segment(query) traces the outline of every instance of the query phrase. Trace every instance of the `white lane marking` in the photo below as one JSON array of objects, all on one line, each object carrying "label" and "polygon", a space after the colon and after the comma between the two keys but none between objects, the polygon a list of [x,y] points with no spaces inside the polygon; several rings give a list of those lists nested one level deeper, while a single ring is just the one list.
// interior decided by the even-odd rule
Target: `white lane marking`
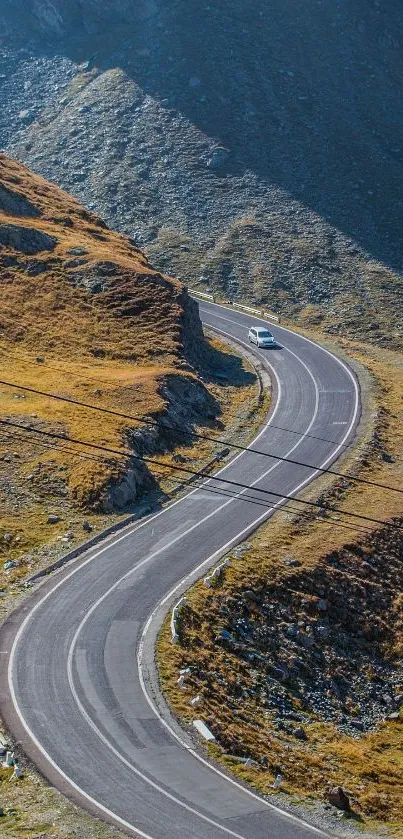
[{"label": "white lane marking", "polygon": [[[56,770],[57,774],[67,782],[78,794],[92,805],[99,811],[126,830],[133,834],[135,838],[139,836],[143,839],[154,839],[149,835],[138,828],[134,828],[131,824],[106,807],[87,793],[66,774],[43,748],[41,744],[30,729],[26,725],[24,720],[19,711],[18,705],[15,705],[15,709],[31,739],[37,748],[45,757],[48,763]],[[15,696],[12,688],[10,685],[10,692],[14,703]]]},{"label": "white lane marking", "polygon": [[[282,348],[297,359],[306,370],[313,381],[316,393],[328,394],[341,393],[350,393],[350,390],[328,390],[318,387],[317,383],[311,371],[304,361],[293,351],[288,346]],[[356,401],[354,406],[357,407],[357,400],[359,399],[358,388],[355,378],[347,366],[342,361],[318,344],[303,336],[299,336],[313,345],[329,355],[333,359],[337,360],[348,373],[352,379],[354,385]],[[215,315],[220,319],[231,323],[243,329],[248,329],[248,327],[233,319],[227,318],[221,315]],[[256,350],[259,354],[267,363],[271,367],[270,363],[266,360],[264,352],[263,354],[256,345]],[[334,421],[332,425],[347,425],[348,421]],[[245,346],[249,346],[237,337],[238,342]],[[222,330],[218,330],[223,334],[231,336]],[[284,330],[288,332],[289,330]]]},{"label": "white lane marking", "polygon": [[113,746],[98,728],[86,711],[79,698],[74,685],[74,681],[72,671],[72,667],[74,650],[71,646],[69,651],[68,672],[68,678],[71,691],[75,702],[80,712],[87,723],[101,741],[118,759],[118,760],[154,789],[182,808],[205,821],[209,824],[223,831],[235,839],[247,839],[244,837],[223,826],[209,817],[204,815],[188,804],[179,799],[143,773]]},{"label": "white lane marking", "polygon": [[[319,473],[319,471],[324,469],[331,460],[336,457],[341,448],[343,447],[351,431],[354,426],[359,408],[359,393],[356,381],[353,375],[347,366],[339,359],[331,353],[319,345],[309,339],[303,338],[316,347],[321,349],[333,359],[339,362],[349,374],[353,382],[355,390],[355,404],[352,419],[350,420],[349,427],[346,432],[341,441],[325,460],[320,467],[315,468],[315,470],[312,474],[312,477]],[[308,371],[307,365],[301,360],[297,354],[290,350],[287,351],[295,356]],[[300,442],[307,436],[308,431],[307,429],[301,437]],[[246,344],[238,338],[236,338],[237,341],[247,347],[248,345]],[[220,330],[225,336],[230,334]],[[284,457],[288,457],[291,452],[290,452]],[[295,493],[299,488],[293,490]]]},{"label": "white lane marking", "polygon": [[[107,748],[111,750],[119,760],[136,774],[160,792],[185,809],[223,831],[239,839],[244,839],[218,823],[176,798],[146,776],[112,746],[88,715],[80,700],[74,684],[73,669],[74,654],[78,639],[85,625],[91,616],[106,598],[127,579],[143,566],[178,542],[243,495],[251,487],[247,487],[238,492],[235,497],[224,503],[163,546],[139,562],[116,582],[96,601],[85,615],[77,628],[69,648],[67,666],[68,680],[73,698],[81,714],[94,732]],[[319,405],[319,397],[315,382],[315,408],[309,424],[305,432],[287,453],[287,457],[298,447],[309,432],[316,419]],[[249,486],[253,487],[280,465],[281,461],[277,461]],[[269,515],[274,508],[285,502],[281,499],[265,512],[264,516]],[[206,564],[210,560],[205,560],[202,565]],[[238,541],[238,536],[234,539]]]},{"label": "white lane marking", "polygon": [[[238,320],[232,319],[219,314],[215,315],[215,316],[222,320],[226,321],[235,325],[239,328],[243,329],[248,330],[249,327],[245,325]],[[212,326],[212,328],[215,328],[214,325],[207,324],[206,323],[207,327]],[[231,336],[237,340],[237,336]],[[255,345],[255,348],[258,349],[257,345]],[[199,310],[203,308],[199,306]],[[249,341],[249,345],[253,344]],[[219,305],[217,304],[211,304],[214,305]],[[208,310],[204,311],[208,312]],[[241,314],[243,313],[238,313]]]},{"label": "white lane marking", "polygon": [[[188,805],[173,797],[165,790],[152,782],[131,763],[125,758],[111,745],[86,712],[79,698],[75,687],[72,669],[75,649],[78,639],[86,623],[99,606],[122,582],[139,569],[143,565],[151,560],[209,519],[242,495],[247,489],[243,489],[236,497],[229,500],[190,528],[184,533],[179,535],[166,545],[144,559],[122,577],[99,598],[84,617],[77,629],[70,646],[68,657],[68,680],[73,697],[84,718],[99,738],[124,764],[145,781],[150,783],[181,806],[211,823],[225,832],[230,832],[227,828],[212,821]],[[319,405],[319,397],[317,385],[308,367],[301,361],[303,365],[313,380],[315,388],[315,409],[307,429],[298,441],[287,454],[287,456],[298,447],[309,432],[316,419]],[[254,486],[277,467],[281,461],[276,462],[250,486]],[[258,520],[268,516],[274,509],[284,503],[284,499],[280,499],[277,503],[265,512]],[[210,556],[197,570],[197,574],[201,567],[213,560]],[[239,534],[230,541],[236,543],[239,539]],[[256,524],[251,523],[246,530]],[[295,353],[289,351],[299,360]],[[219,549],[214,556],[223,549]],[[261,800],[256,796],[257,800]]]},{"label": "white lane marking", "polygon": [[[143,693],[150,707],[161,723],[178,742],[197,759],[230,783],[271,808],[292,820],[323,836],[328,835],[291,814],[287,813],[254,793],[249,789],[242,786],[234,779],[221,772],[217,767],[211,764],[193,749],[189,747],[162,717],[150,696],[145,685],[142,668],[142,663],[145,639],[150,626],[157,612],[181,589],[185,588],[192,578],[198,576],[206,564],[212,564],[216,558],[229,550],[232,546],[240,541],[247,534],[284,502],[280,500],[268,511],[263,514],[240,533],[217,551],[195,569],[184,577],[160,602],[150,615],[144,627],[139,645],[137,659],[139,678]],[[357,388],[355,410],[348,429],[341,442],[326,460],[322,463],[321,470],[333,458],[344,444],[355,422],[359,406],[358,393]],[[315,470],[311,475],[297,486],[291,493],[296,493],[311,480],[320,470]]]},{"label": "white lane marking", "polygon": [[[153,839],[149,835],[125,821],[93,798],[74,782],[55,762],[36,737],[26,721],[18,704],[13,682],[14,663],[17,646],[30,619],[46,600],[81,569],[94,560],[106,551],[130,536],[136,531],[149,524],[201,489],[196,487],[184,496],[148,518],[142,524],[136,524],[122,536],[116,538],[76,567],[53,587],[33,608],[23,621],[16,635],[12,647],[8,667],[8,681],[10,693],[16,713],[21,723],[38,750],[65,781],[89,802],[99,808],[99,810],[109,817],[115,820],[124,827],[146,839]],[[261,430],[248,446],[247,450],[255,444],[265,432],[273,420],[280,406],[282,391],[281,382],[276,371],[268,364],[276,379],[277,387],[277,402],[271,415]],[[219,476],[232,466],[239,458],[245,455],[246,451],[241,451],[231,461],[216,472],[214,476]],[[209,478],[203,485],[210,483],[213,478]]]},{"label": "white lane marking", "polygon": [[[178,501],[148,519],[143,524],[133,527],[130,531],[115,539],[105,547],[88,558],[85,562],[80,564],[61,580],[37,603],[21,625],[15,637],[13,644],[8,667],[8,680],[10,692],[16,712],[23,726],[40,752],[44,755],[47,760],[70,785],[91,803],[96,805],[101,811],[125,827],[139,834],[146,839],[152,839],[144,833],[123,820],[116,814],[109,810],[100,803],[91,797],[60,769],[37,739],[24,718],[17,701],[12,678],[13,674],[15,653],[18,642],[24,631],[27,624],[35,612],[48,598],[52,594],[62,585],[81,569],[111,547],[131,535],[135,530],[139,529],[166,512],[166,510],[181,502],[185,499],[178,499]],[[356,406],[353,419],[349,429],[342,442],[337,448],[329,457],[326,463],[337,454],[351,430],[357,414],[359,401],[358,396],[358,389],[354,378],[346,365],[326,350],[308,339],[304,339],[323,350],[333,359],[337,360],[347,371],[355,386],[356,398]],[[281,390],[281,384],[276,372],[269,363],[268,365],[273,371],[276,377],[279,390],[277,403],[274,411],[269,420],[261,431],[253,441],[249,444],[248,448],[254,445],[270,424],[280,404]],[[229,778],[222,773],[217,769],[206,762],[206,765],[212,770],[223,776],[226,780],[234,784],[243,791],[246,791],[236,781]],[[225,471],[230,466],[240,457],[246,453],[241,451],[231,462],[216,473],[218,475]],[[250,791],[246,790],[248,794],[252,795],[262,802],[266,803],[269,807],[274,807]],[[304,822],[292,816],[288,816],[303,824]],[[304,483],[308,482],[316,474],[314,473]],[[242,534],[238,535],[234,541],[240,540]],[[157,710],[151,705],[155,714],[159,716]],[[172,730],[172,735],[180,741],[176,734]],[[194,490],[184,497],[186,498],[194,492],[199,490]],[[146,628],[150,623],[152,615],[146,625]],[[202,760],[199,755],[195,754],[197,759]],[[254,525],[250,525],[249,527],[257,526],[255,521]],[[161,720],[168,729],[166,722]],[[150,701],[146,693],[147,700],[150,704]],[[315,828],[310,828],[315,832],[317,832]],[[269,511],[264,515],[269,515]],[[163,603],[168,598],[164,598]],[[280,809],[279,812],[285,814]]]},{"label": "white lane marking", "polygon": [[[287,333],[290,333],[320,350],[339,364],[344,370],[353,383],[355,395],[355,408],[354,415],[356,418],[359,406],[359,391],[356,378],[349,367],[337,356],[332,353],[332,352],[316,342],[299,333],[295,332],[276,323],[275,328]],[[239,327],[243,327],[247,329],[240,320],[232,320],[225,318],[221,315],[217,314],[220,319],[224,319],[235,324]],[[262,318],[253,318],[253,319],[267,326],[267,322]],[[219,304],[209,303],[210,306],[215,306],[226,311],[229,311],[223,306],[219,306]],[[199,304],[199,310],[203,310],[203,306]],[[205,312],[209,313],[209,309],[205,308]],[[200,301],[202,305],[203,301]]]}]

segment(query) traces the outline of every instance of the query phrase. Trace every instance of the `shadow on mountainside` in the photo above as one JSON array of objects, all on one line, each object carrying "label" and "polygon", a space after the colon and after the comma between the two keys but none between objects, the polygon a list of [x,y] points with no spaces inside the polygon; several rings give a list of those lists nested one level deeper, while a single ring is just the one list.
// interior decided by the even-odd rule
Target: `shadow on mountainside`
[{"label": "shadow on mountainside", "polygon": [[403,69],[403,23],[397,1],[390,0],[387,9],[378,2],[313,0],[301,5],[297,0],[262,0],[230,0],[208,6],[195,1],[141,2],[133,13],[130,3],[120,2],[121,19],[104,3],[103,19],[75,3],[64,34],[51,32],[44,49],[101,69],[121,68],[141,89],[162,103],[162,107],[179,111],[209,137],[228,148],[228,158],[207,172],[211,178],[225,181],[250,169],[258,176],[257,192],[283,190],[355,241],[368,253],[399,271],[403,264],[401,232],[403,221],[403,147],[400,81]]}]

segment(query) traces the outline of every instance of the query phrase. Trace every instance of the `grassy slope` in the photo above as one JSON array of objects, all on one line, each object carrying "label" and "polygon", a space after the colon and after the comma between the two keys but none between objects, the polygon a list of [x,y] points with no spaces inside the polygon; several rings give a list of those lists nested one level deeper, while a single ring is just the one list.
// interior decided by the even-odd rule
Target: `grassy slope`
[{"label": "grassy slope", "polygon": [[[167,387],[181,386],[197,388],[178,400],[185,421],[210,425],[209,433],[246,442],[267,406],[267,399],[258,399],[258,380],[233,352],[213,338],[202,344],[199,324],[186,309],[187,303],[182,284],[154,272],[141,252],[124,237],[112,232],[64,192],[28,171],[24,166],[0,156],[0,242],[5,226],[14,225],[25,228],[21,245],[26,241],[27,231],[39,231],[57,238],[55,249],[30,255],[0,244],[0,378],[130,414],[143,416],[167,414]],[[4,617],[22,595],[26,577],[89,537],[82,527],[85,518],[97,532],[125,515],[124,511],[114,514],[92,509],[92,501],[100,498],[106,486],[122,477],[127,461],[97,462],[79,458],[80,446],[75,452],[41,449],[25,434],[2,428],[0,432],[0,617]],[[1,836],[22,839],[79,835],[85,839],[111,839],[121,834],[79,810],[46,784],[23,760],[24,777],[21,782],[9,784],[10,770],[0,768]],[[135,423],[0,385],[0,417],[119,449],[127,446],[127,432]],[[218,448],[202,441],[195,447],[179,443],[155,455],[164,467],[164,479],[158,478],[162,493],[172,493],[169,475],[179,485],[184,478],[174,470],[178,459],[199,470]],[[105,291],[92,292],[84,287],[84,281],[105,283]],[[47,522],[48,513],[59,513],[61,521],[51,526]],[[21,564],[5,571],[4,563],[11,559]],[[187,362],[191,356],[204,381]],[[68,254],[71,248],[83,248],[85,254]],[[215,376],[216,371],[226,372],[227,381]],[[70,261],[86,259],[85,263],[74,267]],[[201,399],[200,414],[196,413],[198,395]],[[82,272],[80,282],[77,286],[77,272]]]},{"label": "grassy slope", "polygon": [[[53,236],[58,240],[54,250],[31,255],[4,246],[1,251],[2,302],[0,344],[0,370],[2,379],[142,416],[163,410],[164,401],[158,392],[162,377],[175,369],[181,347],[182,288],[179,284],[161,277],[151,269],[142,253],[131,245],[127,239],[112,232],[68,195],[2,155],[0,159],[0,184],[14,196],[22,196],[24,216],[18,217],[9,212],[0,214],[0,223],[21,225]],[[10,461],[14,480],[1,482],[2,530],[14,533],[13,545],[2,546],[5,555],[10,556],[10,548],[28,550],[50,537],[46,521],[47,506],[67,496],[79,502],[93,498],[112,478],[117,479],[125,467],[125,460],[109,463],[92,461],[68,454],[42,450],[32,443],[9,437],[2,432],[0,445],[2,456],[2,472],[7,480]],[[1,417],[67,434],[121,450],[127,421],[50,400],[3,386],[0,393]],[[101,263],[109,265],[114,275],[105,293],[97,294],[75,285],[74,254],[68,253],[71,248],[81,248],[86,271],[96,273]],[[29,496],[23,519],[17,522],[20,496]],[[28,476],[33,476],[32,491],[26,492]],[[2,206],[14,209],[7,195]],[[52,532],[52,537],[67,527],[65,523]],[[159,326],[161,317],[165,325],[162,336]],[[130,314],[130,304],[137,309],[136,315]]]},{"label": "grassy slope", "polygon": [[[242,654],[214,640],[234,614],[248,614],[243,592],[248,588],[259,593],[256,614],[248,615],[254,627],[264,626],[267,619],[260,614],[261,603],[274,604],[274,637],[277,620],[281,625],[283,614],[290,612],[293,620],[315,623],[315,610],[308,606],[320,582],[336,605],[331,623],[339,624],[353,645],[358,631],[368,632],[375,625],[379,631],[379,638],[374,634],[373,653],[397,668],[401,654],[402,632],[401,599],[401,550],[399,533],[382,538],[370,535],[360,549],[364,534],[317,523],[314,518],[298,520],[282,511],[255,535],[243,559],[234,558],[217,590],[206,589],[200,582],[189,592],[189,612],[184,621],[182,643],[173,647],[167,623],[161,634],[158,655],[162,685],[175,712],[188,724],[196,716],[203,718],[216,731],[220,747],[213,747],[213,753],[239,776],[266,793],[280,766],[285,778],[283,788],[295,798],[323,799],[327,784],[341,784],[350,791],[357,815],[368,828],[386,822],[395,836],[402,836],[403,802],[402,771],[403,725],[401,720],[381,722],[372,732],[358,736],[341,735],[333,724],[323,722],[305,701],[307,743],[277,728],[265,701],[245,693],[254,684],[265,686],[265,665],[247,661]],[[366,366],[373,378],[372,394],[367,405],[368,415],[372,412],[376,430],[371,442],[357,446],[354,455],[348,454],[341,467],[359,469],[363,476],[401,487],[403,474],[403,452],[402,407],[403,371],[400,357],[396,353],[344,342],[344,349]],[[320,490],[334,498],[343,509],[384,518],[403,515],[402,497],[364,484],[353,489],[321,479]],[[222,751],[259,759],[268,756],[268,766],[246,767],[224,756]],[[177,690],[178,668],[191,665],[197,668],[185,691]],[[280,633],[269,656],[279,665],[284,651]],[[201,691],[206,700],[195,712],[188,707],[189,698]],[[336,662],[351,684],[355,674],[347,659]],[[282,561],[291,555],[302,563],[296,569]],[[372,561],[370,576],[361,568],[363,557]],[[288,695],[297,712],[302,707],[292,690]],[[341,616],[340,592],[348,604],[347,615]],[[346,713],[359,715],[350,696]],[[327,655],[337,659],[340,650],[329,645]],[[384,463],[382,452],[394,455],[395,463]],[[334,560],[344,563],[343,573],[334,570]],[[298,591],[306,592],[306,602],[301,601]],[[301,655],[310,668],[309,653]],[[310,490],[310,497],[317,496],[318,488]],[[267,655],[267,646],[260,651]]]},{"label": "grassy slope", "polygon": [[[23,228],[17,249],[0,245],[0,277],[2,304],[0,319],[0,379],[141,417],[162,416],[169,406],[165,385],[187,388],[188,398],[180,389],[177,399],[184,404],[182,420],[219,429],[232,417],[238,426],[246,423],[245,406],[256,404],[256,380],[235,358],[212,343],[203,345],[200,323],[181,284],[154,271],[142,253],[125,237],[111,231],[70,196],[2,155],[0,159],[0,240],[9,224]],[[82,523],[85,516],[98,530],[107,524],[109,488],[123,481],[128,467],[136,468],[129,459],[90,460],[79,456],[89,450],[74,446],[75,451],[40,448],[37,439],[4,427],[0,429],[0,555],[3,561],[19,559],[22,566],[1,573],[0,587],[26,574],[40,559],[36,552],[46,543],[64,551],[84,538]],[[123,451],[128,448],[128,434],[137,423],[1,385],[0,390],[0,417]],[[24,253],[29,236],[36,231],[56,238],[55,248],[31,254]],[[211,447],[201,445],[196,452],[178,442],[177,453],[196,465],[211,455]],[[230,380],[223,384],[214,378],[215,368],[228,368]],[[173,469],[172,454],[157,454],[169,474]],[[208,390],[188,361],[191,356],[202,371]],[[60,515],[61,521],[52,527],[46,523],[49,512]],[[137,430],[141,435],[145,426],[137,424]]]}]

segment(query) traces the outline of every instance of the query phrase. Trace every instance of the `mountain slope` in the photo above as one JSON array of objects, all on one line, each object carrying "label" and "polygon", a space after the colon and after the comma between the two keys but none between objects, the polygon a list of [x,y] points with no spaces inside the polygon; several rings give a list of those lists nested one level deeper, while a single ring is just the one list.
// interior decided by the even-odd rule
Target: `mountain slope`
[{"label": "mountain slope", "polygon": [[[158,506],[202,468],[214,465],[223,445],[213,443],[215,436],[247,443],[266,410],[269,394],[261,398],[258,379],[231,350],[204,336],[197,306],[180,282],[156,271],[130,239],[114,232],[67,193],[0,153],[0,591],[3,598],[0,611],[4,614],[24,577],[56,560],[85,541],[92,530],[99,532],[132,514],[139,517],[142,507]],[[195,441],[191,432],[207,430],[208,438]],[[178,471],[184,463],[190,474]]]},{"label": "mountain slope", "polygon": [[[58,180],[106,218],[137,238],[158,266],[192,283],[208,284],[223,295],[267,303],[285,313],[352,335],[364,335],[381,344],[400,343],[402,314],[401,243],[402,129],[399,118],[402,63],[402,22],[397,1],[383,7],[377,2],[297,2],[228,0],[213,7],[193,2],[158,2],[106,4],[29,0],[28,4],[8,6],[2,18],[9,31],[3,51],[4,103],[0,142],[39,171]],[[20,49],[16,32],[30,26],[30,45]]]},{"label": "mountain slope", "polygon": [[[104,223],[55,186],[48,184],[19,165],[0,155],[0,243],[2,247],[3,317],[3,335],[31,346],[40,338],[42,349],[55,348],[50,310],[67,311],[63,316],[68,321],[68,331],[61,331],[58,321],[57,351],[64,346],[73,355],[118,358],[126,360],[145,359],[161,356],[171,364],[179,357],[189,336],[185,328],[186,317],[191,317],[195,343],[202,338],[201,326],[193,304],[181,284],[160,274],[151,268],[142,252],[128,239],[110,231]],[[12,310],[7,309],[8,297],[12,306]],[[92,305],[99,311],[90,313]],[[88,329],[82,329],[88,319]]]},{"label": "mountain slope", "polygon": [[[208,380],[212,353],[204,339],[197,309],[182,284],[155,271],[130,240],[109,230],[99,218],[85,210],[76,200],[17,163],[0,154],[0,286],[2,303],[0,317],[0,402],[0,553],[18,552],[49,538],[48,515],[56,512],[60,521],[80,510],[102,513],[127,509],[147,489],[155,488],[158,471],[153,476],[135,454],[163,452],[162,473],[169,471],[169,452],[182,444],[189,445],[188,429],[197,424],[213,426],[220,411],[218,402],[201,381],[193,364],[201,367]],[[134,420],[47,398],[28,388],[141,418],[158,420],[151,428]],[[85,441],[87,446],[71,445],[64,437]]]}]

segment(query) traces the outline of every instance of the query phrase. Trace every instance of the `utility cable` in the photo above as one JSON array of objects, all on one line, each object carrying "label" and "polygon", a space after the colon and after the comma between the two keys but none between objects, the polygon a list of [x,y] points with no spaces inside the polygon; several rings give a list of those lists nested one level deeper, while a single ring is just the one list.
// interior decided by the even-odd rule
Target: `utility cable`
[{"label": "utility cable", "polygon": [[[82,379],[88,381],[97,386],[101,383],[109,385],[118,385],[120,384],[112,379],[94,378],[81,373],[77,373],[45,362],[44,366],[46,370],[50,369],[60,373],[64,376],[68,375],[78,379]],[[317,435],[306,433],[305,437],[327,443],[337,445],[337,441]],[[301,436],[301,432],[296,430],[287,428],[271,423],[269,428],[279,430],[287,433]],[[25,358],[23,353],[19,353],[13,348],[13,356],[16,355],[22,360],[25,365],[35,366],[38,369],[38,362],[29,361]],[[138,422],[153,424],[158,422],[155,420],[147,420],[136,418]],[[99,406],[91,406],[95,409],[100,410]],[[1,347],[0,352],[5,352]]]},{"label": "utility cable", "polygon": [[[270,453],[251,447],[246,447],[241,445],[205,435],[190,430],[178,429],[177,433],[211,442],[236,449],[237,450],[255,454],[306,468],[313,469],[324,474],[329,474],[342,479],[352,480],[354,482],[375,487],[389,491],[403,494],[403,489],[362,478],[359,478],[348,473],[340,473],[334,470],[317,466],[290,458]],[[51,393],[42,391],[28,386],[24,386],[11,382],[0,380],[0,384],[42,396],[111,415],[144,424],[154,426],[158,426],[157,420],[148,420],[132,415],[126,414],[110,409],[85,403],[81,401]]]},{"label": "utility cable", "polygon": [[[278,493],[273,490],[265,490],[246,484],[212,475],[201,470],[197,472],[183,466],[175,465],[174,470],[188,474],[195,475],[227,485],[251,490],[267,496],[290,500],[302,504],[366,521],[383,527],[388,526],[394,529],[403,530],[403,526],[394,523],[360,514],[342,510],[336,507],[301,499],[282,493]],[[151,464],[161,468],[161,463],[153,458],[141,456],[127,450],[118,450],[53,432],[48,432],[8,420],[0,420],[1,425],[22,429],[31,433],[39,434],[48,438],[69,442],[109,453],[118,456],[136,460],[146,464]]]},{"label": "utility cable", "polygon": [[[176,478],[169,476],[164,472],[156,472],[166,481],[175,484],[176,490],[187,487],[189,488],[196,487],[210,493],[252,503],[257,506],[264,507],[277,513],[279,510],[273,509],[273,505],[268,502],[253,497],[244,493],[241,496],[237,493],[232,493],[219,487],[214,487],[206,485],[204,477],[199,477],[199,473],[195,472],[193,477],[187,480],[183,480],[178,484],[179,477]],[[81,453],[67,447],[61,446],[56,442],[54,444],[33,439],[32,444],[49,451],[55,451],[72,454],[74,458],[80,458],[95,462],[106,463],[110,465],[116,462],[116,458],[107,458],[101,456]],[[373,529],[365,525],[354,524],[325,519],[315,518],[315,521],[355,531],[360,531],[366,533],[370,533]],[[286,512],[292,512],[298,515],[306,515],[307,511],[300,512],[301,510],[292,506],[288,503],[285,507]],[[27,438],[10,433],[7,438],[23,442],[27,442]],[[175,471],[176,466],[159,464],[159,467]]]}]

